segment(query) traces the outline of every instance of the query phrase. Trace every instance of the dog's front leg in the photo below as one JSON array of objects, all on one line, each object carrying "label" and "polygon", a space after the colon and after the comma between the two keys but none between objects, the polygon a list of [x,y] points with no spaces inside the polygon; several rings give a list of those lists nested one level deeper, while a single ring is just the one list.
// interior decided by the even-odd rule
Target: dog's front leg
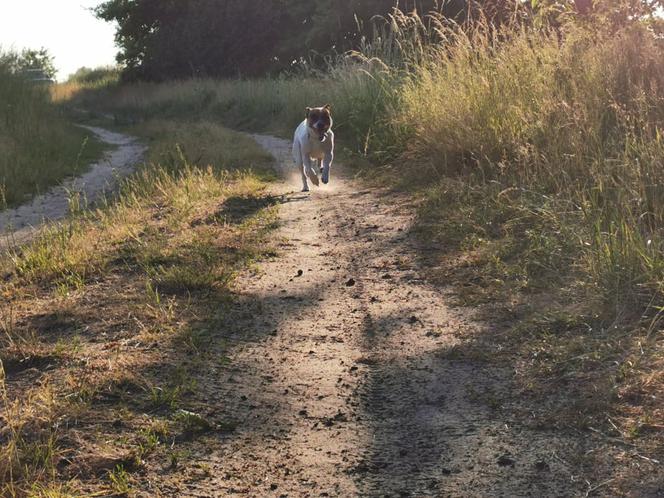
[{"label": "dog's front leg", "polygon": [[307,192],[310,190],[309,187],[308,183],[307,176],[305,173],[305,167],[303,166],[301,167],[301,171],[303,186],[302,190],[303,192]]},{"label": "dog's front leg", "polygon": [[302,191],[304,192],[309,191],[308,181],[304,170],[304,162],[300,144],[298,140],[297,133],[293,143],[292,152],[294,161],[296,165],[300,170],[302,177],[303,187]]},{"label": "dog's front leg", "polygon": [[323,163],[322,170],[322,180],[323,184],[327,184],[329,181],[330,170],[334,155],[332,151],[328,151],[325,155],[322,162]]},{"label": "dog's front leg", "polygon": [[303,158],[304,168],[305,177],[306,176],[317,186],[319,183],[316,171],[313,168],[311,158],[306,154]]}]

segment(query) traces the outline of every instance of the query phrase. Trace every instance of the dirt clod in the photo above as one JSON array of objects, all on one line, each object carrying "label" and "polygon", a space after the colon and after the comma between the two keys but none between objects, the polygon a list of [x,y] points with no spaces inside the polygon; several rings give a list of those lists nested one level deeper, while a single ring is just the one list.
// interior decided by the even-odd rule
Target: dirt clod
[{"label": "dirt clod", "polygon": [[514,466],[515,464],[515,460],[508,455],[502,455],[497,459],[496,463],[500,466]]}]

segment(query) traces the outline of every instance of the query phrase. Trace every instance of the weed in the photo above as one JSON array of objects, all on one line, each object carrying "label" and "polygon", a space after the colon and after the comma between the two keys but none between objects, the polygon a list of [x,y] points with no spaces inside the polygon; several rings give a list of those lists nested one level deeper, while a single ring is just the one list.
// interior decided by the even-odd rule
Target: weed
[{"label": "weed", "polygon": [[212,424],[206,419],[197,413],[181,409],[176,412],[173,418],[180,426],[184,433],[191,433],[208,431],[212,429]]},{"label": "weed", "polygon": [[191,457],[191,452],[187,450],[173,450],[169,455],[169,462],[171,469],[176,469],[182,461],[186,460]]},{"label": "weed", "polygon": [[53,351],[55,356],[75,356],[81,351],[82,347],[82,341],[80,336],[76,336],[68,340],[60,338],[56,343]]},{"label": "weed", "polygon": [[152,387],[150,390],[150,404],[153,409],[166,409],[173,410],[177,408],[181,393],[181,386],[176,386],[174,387]]},{"label": "weed", "polygon": [[140,432],[138,438],[138,459],[142,459],[147,456],[154,452],[160,443],[160,438],[159,434],[150,428],[151,429],[145,429]]},{"label": "weed", "polygon": [[117,465],[113,471],[109,472],[108,478],[109,478],[113,492],[122,495],[127,495],[131,490],[130,477],[123,465]]}]

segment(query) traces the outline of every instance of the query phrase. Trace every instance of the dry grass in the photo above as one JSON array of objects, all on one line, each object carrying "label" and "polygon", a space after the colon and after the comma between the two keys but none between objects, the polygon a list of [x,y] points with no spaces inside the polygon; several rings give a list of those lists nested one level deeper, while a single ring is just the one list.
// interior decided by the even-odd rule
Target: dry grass
[{"label": "dry grass", "polygon": [[265,174],[251,173],[249,165],[266,170],[267,157],[252,140],[217,126],[203,124],[190,126],[176,132],[180,151],[193,150],[204,132],[205,140],[236,144],[235,148],[213,149],[203,162],[187,161],[169,137],[178,125],[163,121],[146,125],[141,132],[152,139],[151,157],[164,158],[169,147],[176,152],[167,165],[152,163],[126,181],[117,199],[95,212],[82,213],[45,232],[35,243],[15,250],[2,264],[4,275],[0,357],[5,368],[0,383],[0,496],[61,496],[130,493],[133,485],[133,473],[142,469],[149,458],[180,459],[177,441],[182,437],[232,428],[231,421],[209,419],[191,399],[198,389],[197,372],[207,372],[209,362],[218,362],[225,331],[221,314],[232,298],[230,289],[235,273],[271,251],[265,240],[276,222],[276,204],[266,191]]},{"label": "dry grass", "polygon": [[[573,32],[562,46],[554,35],[524,31],[511,33],[508,43],[491,39],[482,31],[459,41],[417,69],[402,88],[400,110],[395,120],[400,130],[407,130],[413,138],[404,154],[441,179],[426,187],[418,228],[425,240],[446,248],[434,258],[441,281],[454,283],[463,304],[483,304],[491,321],[503,323],[503,333],[477,338],[478,346],[487,351],[503,350],[508,361],[517,363],[516,378],[525,394],[541,398],[541,416],[550,423],[598,427],[618,437],[635,438],[654,455],[659,453],[652,436],[662,432],[646,421],[661,418],[664,409],[655,394],[662,388],[660,324],[664,262],[658,240],[664,224],[660,157],[661,83],[664,79],[660,44],[638,28],[598,42],[596,33]],[[650,427],[641,439],[640,427]]]},{"label": "dry grass", "polygon": [[515,365],[516,398],[534,397],[541,408],[536,415],[543,424],[595,428],[661,460],[663,407],[659,395],[664,385],[661,317],[664,306],[664,255],[661,236],[664,229],[662,139],[664,72],[661,41],[637,25],[608,36],[587,27],[565,26],[563,44],[558,34],[545,29],[480,27],[469,33],[436,21],[426,27],[417,17],[397,14],[361,52],[332,62],[329,73],[249,81],[216,81],[202,80],[114,87],[81,98],[89,105],[114,114],[119,123],[176,116],[201,116],[239,127],[287,134],[301,118],[302,107],[319,103],[321,94],[333,105],[339,144],[369,160],[373,177],[381,170],[387,182],[413,192],[422,201],[416,229],[427,246],[427,262],[437,283],[452,284],[461,304],[483,307],[489,320],[501,328],[495,335],[469,338],[471,353]]}]

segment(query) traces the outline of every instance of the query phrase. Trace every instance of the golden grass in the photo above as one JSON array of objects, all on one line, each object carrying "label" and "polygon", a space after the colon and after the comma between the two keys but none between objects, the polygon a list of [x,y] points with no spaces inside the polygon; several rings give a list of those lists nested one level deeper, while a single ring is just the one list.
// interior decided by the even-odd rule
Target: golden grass
[{"label": "golden grass", "polygon": [[[238,165],[244,169],[251,169],[257,173],[272,174],[271,166],[273,159],[271,155],[262,149],[258,148],[241,133],[229,130],[217,123],[203,120],[195,121],[177,121],[161,119],[153,119],[129,128],[129,132],[146,139],[150,145],[147,161],[165,166],[181,164],[183,158],[187,163],[202,165],[210,164],[219,169],[237,169]],[[165,136],[169,137],[168,143],[159,138]]]},{"label": "golden grass", "polygon": [[[210,341],[209,323],[221,328],[217,313],[229,301],[230,287],[236,272],[271,249],[265,242],[275,222],[275,203],[266,191],[265,174],[252,174],[249,165],[266,169],[267,157],[251,139],[215,125],[201,124],[188,126],[161,121],[146,125],[141,134],[152,139],[151,157],[164,158],[169,144],[180,159],[164,166],[152,162],[126,181],[117,198],[95,212],[81,213],[43,233],[33,244],[17,249],[1,263],[5,278],[0,357],[6,371],[0,383],[0,494],[4,496],[64,496],[98,493],[126,493],[132,489],[132,476],[156,450],[164,457],[178,449],[167,450],[160,442],[169,434],[196,433],[205,419],[194,413],[178,411],[197,388],[190,360],[208,361],[202,349]],[[184,128],[176,133],[180,151],[192,150],[202,137],[221,144],[233,142],[237,147],[212,149],[204,162],[186,162],[170,136],[179,125]],[[124,437],[113,428],[113,420],[122,420]],[[235,214],[246,203],[251,207]],[[223,337],[223,328],[214,332]]]}]

